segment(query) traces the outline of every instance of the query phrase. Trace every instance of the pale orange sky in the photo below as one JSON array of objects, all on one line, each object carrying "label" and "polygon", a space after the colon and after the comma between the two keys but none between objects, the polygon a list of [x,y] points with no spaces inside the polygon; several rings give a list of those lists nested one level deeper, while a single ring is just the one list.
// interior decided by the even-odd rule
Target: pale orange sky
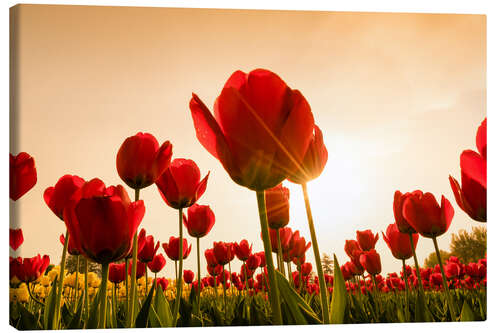
[{"label": "pale orange sky", "polygon": [[[116,171],[116,153],[124,139],[140,131],[152,133],[160,142],[171,140],[175,157],[192,158],[199,166],[203,175],[211,171],[207,190],[198,203],[211,205],[217,218],[211,234],[201,240],[203,250],[215,241],[238,241],[246,237],[258,252],[262,249],[255,193],[232,182],[220,164],[197,141],[188,105],[191,93],[196,92],[210,107],[233,71],[265,68],[277,72],[292,88],[299,89],[310,103],[316,123],[322,128],[330,159],[322,175],[309,184],[312,208],[321,252],[336,253],[341,264],[347,260],[343,248],[345,239],[354,239],[356,230],[384,231],[393,222],[392,203],[394,190],[408,191],[419,189],[446,196],[455,208],[455,216],[448,233],[437,240],[447,251],[452,232],[485,224],[474,222],[456,206],[448,180],[448,174],[460,178],[459,155],[463,149],[475,149],[475,132],[486,113],[486,15],[400,14],[318,12],[71,6],[22,5],[15,8],[17,93],[14,128],[17,138],[11,145],[11,152],[26,151],[35,157],[39,181],[33,189],[11,206],[24,232],[25,242],[13,255],[32,256],[40,252],[49,254],[54,263],[59,262],[61,247],[58,238],[65,228],[43,202],[43,191],[65,173],[76,174],[86,179],[99,177],[108,185],[123,184]],[[177,213],[163,202],[154,185],[140,192],[146,204],[146,214],[141,225],[163,243],[178,233]],[[291,227],[310,240],[301,192],[297,185],[288,184],[291,190]],[[392,257],[381,235],[376,247],[382,258],[383,272],[400,271],[401,264]],[[433,249],[432,240],[421,238],[416,252],[421,262]],[[196,258],[194,250],[187,261],[187,268],[195,270]],[[173,277],[173,263],[169,261],[163,273]],[[307,258],[313,262],[312,249]]]}]

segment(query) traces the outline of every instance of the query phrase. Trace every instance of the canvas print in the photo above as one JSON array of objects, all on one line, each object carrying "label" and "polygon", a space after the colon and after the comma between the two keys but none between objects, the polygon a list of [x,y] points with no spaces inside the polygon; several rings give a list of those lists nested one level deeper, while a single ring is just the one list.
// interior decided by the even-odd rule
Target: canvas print
[{"label": "canvas print", "polygon": [[18,330],[63,329],[182,327],[484,321],[487,317],[486,201],[487,137],[486,100],[486,15],[391,13],[40,5],[18,5],[10,9],[11,106],[10,111],[10,194],[9,323]]}]

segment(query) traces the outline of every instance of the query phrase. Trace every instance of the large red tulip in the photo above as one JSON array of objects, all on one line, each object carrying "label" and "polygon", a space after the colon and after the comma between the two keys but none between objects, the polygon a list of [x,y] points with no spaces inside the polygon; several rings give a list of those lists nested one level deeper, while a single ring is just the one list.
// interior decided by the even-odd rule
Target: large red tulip
[{"label": "large red tulip", "polygon": [[166,260],[163,255],[162,253],[155,255],[152,261],[147,263],[148,268],[154,273],[157,273],[161,271],[165,265],[166,264]]},{"label": "large red tulip", "polygon": [[116,284],[123,282],[126,278],[125,263],[111,263],[109,266],[109,273],[108,277],[109,281],[110,281]]},{"label": "large red tulip", "polygon": [[486,117],[478,128],[476,135],[476,146],[481,156],[486,160],[487,158],[487,120]]},{"label": "large red tulip", "polygon": [[169,167],[165,171],[158,179],[156,182],[157,187],[164,201],[171,207],[177,209],[188,207],[194,204],[202,196],[206,189],[209,172],[200,182],[200,171],[195,162],[189,159],[183,159],[179,158],[173,160]]},{"label": "large red tulip", "polygon": [[250,256],[252,252],[252,245],[249,246],[248,240],[244,239],[242,240],[241,240],[239,244],[235,242],[234,247],[235,253],[239,260],[244,261],[246,261]]},{"label": "large red tulip", "polygon": [[37,175],[34,158],[27,153],[22,152],[15,156],[10,153],[10,198],[14,201],[18,200],[21,197],[32,188],[33,188],[37,181]]},{"label": "large red tulip", "polygon": [[122,185],[106,187],[101,180],[95,178],[85,184],[73,194],[71,201],[65,208],[63,213],[64,221],[68,229],[69,235],[79,252],[88,258],[101,264],[105,264],[123,259],[129,252],[132,246],[133,237],[145,213],[145,208],[142,200],[131,202],[127,193]]},{"label": "large red tulip", "polygon": [[[160,245],[160,241],[156,242],[156,246],[154,241],[154,237],[151,235],[146,236],[145,231],[143,228],[138,236],[144,238],[144,245],[141,250],[141,251],[138,252],[137,259],[145,263],[150,263],[148,262],[152,261]],[[144,234],[142,231],[144,230]]]},{"label": "large red tulip", "polygon": [[216,259],[219,265],[224,265],[230,262],[234,257],[232,253],[232,248],[233,244],[231,243],[219,242],[214,242],[213,245],[213,252]]},{"label": "large red tulip", "polygon": [[226,83],[214,106],[215,118],[198,96],[194,94],[189,104],[198,140],[211,154],[219,160],[232,179],[238,184],[253,190],[264,190],[275,186],[292,174],[299,166],[307,150],[313,134],[314,119],[307,101],[298,90],[293,90],[275,73],[262,69],[256,69],[247,74],[241,71],[234,72]]},{"label": "large red tulip", "polygon": [[416,248],[419,237],[417,233],[409,234],[401,233],[395,223],[389,225],[386,230],[386,234],[382,233],[383,238],[391,251],[393,255],[396,259],[404,260],[409,259],[413,254],[409,236],[410,237],[413,237],[413,243]]},{"label": "large red tulip", "polygon": [[18,249],[23,242],[24,240],[23,233],[21,228],[17,229],[14,229],[10,228],[9,231],[9,244],[11,248],[15,251]]},{"label": "large red tulip", "polygon": [[17,259],[17,265],[11,266],[11,270],[14,269],[14,272],[10,273],[14,275],[21,281],[27,283],[32,282],[38,279],[46,270],[50,263],[50,259],[48,255],[44,255],[42,258],[39,253],[38,255],[32,258],[25,258],[21,261]]},{"label": "large red tulip", "polygon": [[444,234],[448,229],[454,215],[454,210],[449,201],[443,196],[441,198],[441,207],[437,202],[433,194],[428,192],[424,193],[413,192],[408,196],[403,205],[403,216],[414,229],[424,237],[432,238]]},{"label": "large red tulip", "polygon": [[356,231],[357,237],[357,241],[359,245],[363,251],[368,251],[372,249],[374,249],[375,245],[379,238],[378,233],[375,236],[371,230],[366,230],[364,231]]},{"label": "large red tulip", "polygon": [[[165,252],[170,259],[175,261],[179,260],[179,246],[180,244],[179,239],[181,238],[177,237],[171,236],[168,243],[163,243],[162,246]],[[183,259],[187,258],[191,251],[191,245],[188,246],[188,241],[184,238],[182,243],[183,247],[182,246],[183,252]]]},{"label": "large red tulip", "polygon": [[47,205],[54,213],[57,216],[63,221],[63,213],[64,209],[69,202],[72,196],[78,189],[82,187],[85,182],[84,178],[74,175],[63,175],[57,182],[54,187],[48,187],[44,192],[43,196],[45,201]]},{"label": "large red tulip", "polygon": [[363,267],[369,274],[374,275],[380,274],[381,270],[381,263],[380,256],[373,248],[372,250],[364,252],[360,255],[360,262]]},{"label": "large red tulip", "polygon": [[183,223],[186,227],[190,236],[197,238],[205,237],[211,230],[214,225],[215,221],[215,216],[213,212],[208,205],[203,205],[193,204],[187,211],[187,218],[183,215]]},{"label": "large red tulip", "polygon": [[117,154],[116,163],[117,170],[120,177],[128,186],[134,189],[140,189],[152,185],[165,170],[169,166],[172,155],[172,146],[169,141],[164,142],[160,147],[158,142],[154,136],[148,133],[139,132],[135,135],[127,138],[122,144]]},{"label": "large red tulip", "polygon": [[265,195],[266,211],[268,220],[268,224],[270,228],[275,229],[283,228],[288,224],[289,220],[289,200],[290,196],[289,189],[282,185],[283,184],[279,184],[272,188],[265,190]]},{"label": "large red tulip", "polygon": [[[405,233],[416,233],[415,229],[410,225],[403,215],[403,205],[405,201],[412,193],[408,192],[404,194],[398,190],[394,193],[393,210],[396,224],[400,232]],[[418,193],[422,193],[419,189],[413,192],[414,194]]]},{"label": "large red tulip", "polygon": [[300,164],[301,167],[297,169],[295,173],[289,176],[288,180],[294,183],[303,184],[318,177],[322,172],[328,160],[328,152],[324,144],[322,132],[318,126],[314,124],[314,132],[308,147],[307,151]]}]

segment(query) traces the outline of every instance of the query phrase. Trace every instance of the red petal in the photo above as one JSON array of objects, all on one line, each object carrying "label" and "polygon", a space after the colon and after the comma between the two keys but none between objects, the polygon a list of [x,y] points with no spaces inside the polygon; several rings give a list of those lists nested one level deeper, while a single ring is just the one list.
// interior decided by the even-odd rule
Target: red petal
[{"label": "red petal", "polygon": [[469,177],[479,183],[485,188],[487,188],[487,164],[486,160],[477,153],[471,150],[466,150],[461,153],[460,159],[460,166],[462,171]]},{"label": "red petal", "polygon": [[485,118],[479,127],[477,131],[476,138],[476,145],[479,152],[484,159],[488,158],[487,157],[487,119]]}]

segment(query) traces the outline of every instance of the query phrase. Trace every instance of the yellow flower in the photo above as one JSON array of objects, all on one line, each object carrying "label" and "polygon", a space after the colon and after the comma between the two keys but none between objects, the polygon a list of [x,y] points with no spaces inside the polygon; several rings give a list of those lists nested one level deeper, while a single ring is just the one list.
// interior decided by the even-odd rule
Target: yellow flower
[{"label": "yellow flower", "polygon": [[46,287],[50,285],[51,284],[51,280],[49,276],[45,275],[44,274],[41,278],[40,282],[41,284],[42,285]]},{"label": "yellow flower", "polygon": [[[19,288],[16,289],[16,299],[20,302],[28,302],[29,300],[29,295],[26,285],[22,284]],[[23,287],[20,287],[24,285],[24,289]]]},{"label": "yellow flower", "polygon": [[10,282],[16,285],[20,283],[21,281],[16,277],[18,276],[14,276],[11,280]]}]

